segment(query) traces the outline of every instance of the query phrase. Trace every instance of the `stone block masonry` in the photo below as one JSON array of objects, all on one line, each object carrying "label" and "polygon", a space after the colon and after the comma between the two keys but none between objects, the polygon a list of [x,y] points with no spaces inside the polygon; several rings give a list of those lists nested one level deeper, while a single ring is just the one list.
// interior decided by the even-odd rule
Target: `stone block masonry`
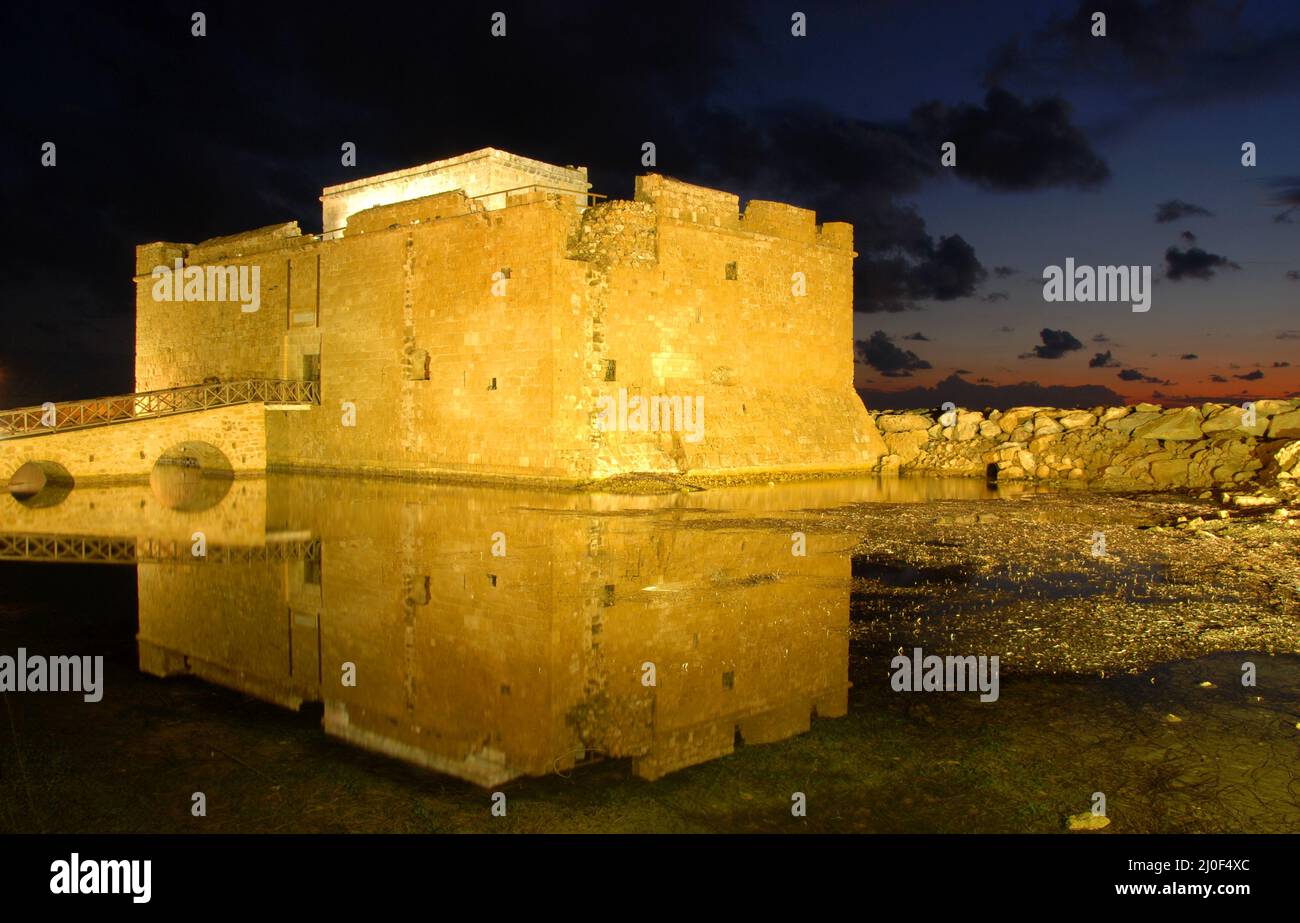
[{"label": "stone block masonry", "polygon": [[147,479],[158,460],[187,446],[215,447],[224,457],[234,475],[260,473],[266,469],[266,421],[269,413],[262,404],[241,404],[170,416],[143,419],[115,425],[53,432],[49,434],[0,440],[0,474],[7,479],[26,463],[52,463],[67,471],[79,486]]},{"label": "stone block masonry", "polygon": [[[294,222],[193,244],[158,242],[137,248],[137,390],[159,389],[217,378],[320,378],[321,406],[267,418],[266,463],[275,468],[579,483],[634,472],[691,475],[866,471],[887,451],[853,386],[852,227],[838,222],[818,225],[814,212],[781,203],[752,201],[742,212],[737,196],[653,175],[638,177],[634,199],[589,206],[585,169],[544,164],[490,149],[324,190],[324,234],[304,236]],[[249,266],[261,278],[260,310],[247,313],[231,302],[159,302],[153,298],[151,268],[179,260],[186,266]],[[680,429],[610,429],[599,424],[599,407],[622,393],[641,402],[656,397],[698,401],[704,416],[703,438],[688,440]],[[355,426],[342,425],[347,406],[355,410]]]},{"label": "stone block masonry", "polygon": [[1256,482],[1294,482],[1300,479],[1300,399],[1255,401],[1253,423],[1243,407],[1213,403],[1170,409],[1148,404],[1078,410],[1032,407],[986,412],[963,410],[872,413],[888,449],[877,466],[879,472],[989,477],[1017,480],[1062,480],[1113,489],[1160,489],[1225,487]]}]

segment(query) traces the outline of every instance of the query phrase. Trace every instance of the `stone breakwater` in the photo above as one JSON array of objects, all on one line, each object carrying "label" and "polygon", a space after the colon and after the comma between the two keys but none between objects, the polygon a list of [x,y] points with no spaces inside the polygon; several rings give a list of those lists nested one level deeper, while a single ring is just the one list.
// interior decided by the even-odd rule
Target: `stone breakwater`
[{"label": "stone breakwater", "polygon": [[1023,406],[1004,411],[877,411],[871,412],[889,450],[877,465],[878,472],[1072,481],[1102,488],[1131,489],[1211,488],[1257,483],[1296,485],[1300,480],[1300,400],[1256,400],[1252,415],[1248,407],[1212,403],[1168,409],[1153,404],[1073,410]]}]

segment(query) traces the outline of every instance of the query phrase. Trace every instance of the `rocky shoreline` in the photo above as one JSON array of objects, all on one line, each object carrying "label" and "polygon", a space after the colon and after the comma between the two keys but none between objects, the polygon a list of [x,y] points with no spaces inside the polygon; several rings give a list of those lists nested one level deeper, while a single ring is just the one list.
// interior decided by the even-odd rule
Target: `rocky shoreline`
[{"label": "rocky shoreline", "polygon": [[1266,485],[1295,488],[1300,477],[1300,399],[1256,401],[1239,406],[1215,403],[1168,409],[1152,404],[1072,410],[1042,407],[1020,407],[1004,410],[870,411],[889,449],[876,466],[877,473],[984,477],[1011,480],[1065,481],[1103,489],[1134,490],[1236,487]]}]

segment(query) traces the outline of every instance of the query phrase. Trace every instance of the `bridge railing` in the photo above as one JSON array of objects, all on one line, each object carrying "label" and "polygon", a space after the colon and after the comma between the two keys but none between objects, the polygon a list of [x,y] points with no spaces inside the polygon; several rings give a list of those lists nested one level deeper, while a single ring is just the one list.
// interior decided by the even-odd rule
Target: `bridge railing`
[{"label": "bridge railing", "polygon": [[0,439],[40,435],[66,430],[88,428],[247,403],[320,404],[320,385],[318,381],[296,380],[253,379],[188,386],[102,398],[94,398],[0,411]]},{"label": "bridge railing", "polygon": [[320,557],[320,539],[297,540],[256,545],[209,545],[203,558],[194,558],[189,540],[156,539],[35,533],[0,533],[0,561],[62,562],[116,564],[165,563],[199,564],[208,563],[253,563],[267,561],[318,561]]}]

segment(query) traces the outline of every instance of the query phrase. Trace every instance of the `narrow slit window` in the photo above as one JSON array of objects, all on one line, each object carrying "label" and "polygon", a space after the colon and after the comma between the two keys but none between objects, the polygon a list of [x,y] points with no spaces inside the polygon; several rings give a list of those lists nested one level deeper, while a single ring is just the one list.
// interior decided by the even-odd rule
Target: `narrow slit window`
[{"label": "narrow slit window", "polygon": [[735,261],[726,263],[725,272],[725,276],[727,280],[734,281],[738,279],[738,267]]}]

